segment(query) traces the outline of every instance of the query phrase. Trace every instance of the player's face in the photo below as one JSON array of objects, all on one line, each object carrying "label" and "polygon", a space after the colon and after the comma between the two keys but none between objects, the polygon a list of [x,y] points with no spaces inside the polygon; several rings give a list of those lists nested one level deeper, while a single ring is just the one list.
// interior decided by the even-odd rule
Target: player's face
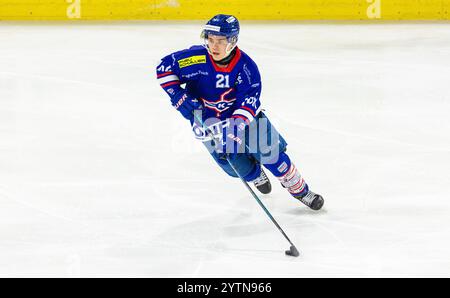
[{"label": "player's face", "polygon": [[227,55],[226,50],[228,43],[227,38],[222,36],[220,36],[208,35],[208,39],[207,40],[210,51],[214,60],[217,61],[224,59]]}]

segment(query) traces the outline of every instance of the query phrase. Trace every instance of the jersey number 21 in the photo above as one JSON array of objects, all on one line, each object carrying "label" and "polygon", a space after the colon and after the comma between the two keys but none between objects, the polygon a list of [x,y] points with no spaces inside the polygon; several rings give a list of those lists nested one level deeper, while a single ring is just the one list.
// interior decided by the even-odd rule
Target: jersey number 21
[{"label": "jersey number 21", "polygon": [[217,74],[216,79],[217,77],[216,88],[229,88],[229,75]]}]

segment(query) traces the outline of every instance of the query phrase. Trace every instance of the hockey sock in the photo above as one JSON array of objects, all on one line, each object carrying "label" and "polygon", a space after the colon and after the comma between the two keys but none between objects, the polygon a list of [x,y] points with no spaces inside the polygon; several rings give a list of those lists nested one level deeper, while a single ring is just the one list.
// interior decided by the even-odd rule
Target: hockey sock
[{"label": "hockey sock", "polygon": [[307,194],[308,190],[309,190],[308,186],[298,170],[295,166],[291,161],[288,155],[284,152],[282,152],[277,163],[264,165],[272,174],[278,178],[281,183],[292,195],[296,197],[300,196],[301,197]]}]

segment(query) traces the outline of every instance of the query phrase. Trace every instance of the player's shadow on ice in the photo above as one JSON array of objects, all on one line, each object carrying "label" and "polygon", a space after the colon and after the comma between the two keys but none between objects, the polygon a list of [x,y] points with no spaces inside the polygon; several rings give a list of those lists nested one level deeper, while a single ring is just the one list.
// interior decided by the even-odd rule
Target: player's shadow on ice
[{"label": "player's shadow on ice", "polygon": [[306,208],[296,208],[290,209],[282,213],[285,214],[286,214],[298,216],[306,216],[304,215],[311,216],[323,216],[327,214],[328,212],[326,208],[324,207],[323,209],[316,211],[310,209],[305,207]]}]

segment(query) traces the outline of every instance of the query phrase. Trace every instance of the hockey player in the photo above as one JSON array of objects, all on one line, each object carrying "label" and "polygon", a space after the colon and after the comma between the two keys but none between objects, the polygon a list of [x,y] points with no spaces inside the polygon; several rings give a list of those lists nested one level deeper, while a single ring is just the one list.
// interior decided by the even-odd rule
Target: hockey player
[{"label": "hockey player", "polygon": [[235,16],[219,14],[208,21],[201,34],[204,44],[173,53],[163,58],[157,68],[157,78],[159,83],[169,96],[172,104],[191,124],[197,137],[202,140],[219,166],[232,177],[237,177],[237,174],[230,165],[230,161],[236,170],[247,182],[252,182],[259,191],[267,195],[271,190],[271,184],[263,169],[264,166],[276,177],[292,196],[314,210],[320,210],[324,203],[322,196],[312,192],[296,167],[286,153],[287,144],[283,137],[278,133],[262,110],[260,101],[261,89],[261,78],[255,62],[237,46],[240,27]]}]

